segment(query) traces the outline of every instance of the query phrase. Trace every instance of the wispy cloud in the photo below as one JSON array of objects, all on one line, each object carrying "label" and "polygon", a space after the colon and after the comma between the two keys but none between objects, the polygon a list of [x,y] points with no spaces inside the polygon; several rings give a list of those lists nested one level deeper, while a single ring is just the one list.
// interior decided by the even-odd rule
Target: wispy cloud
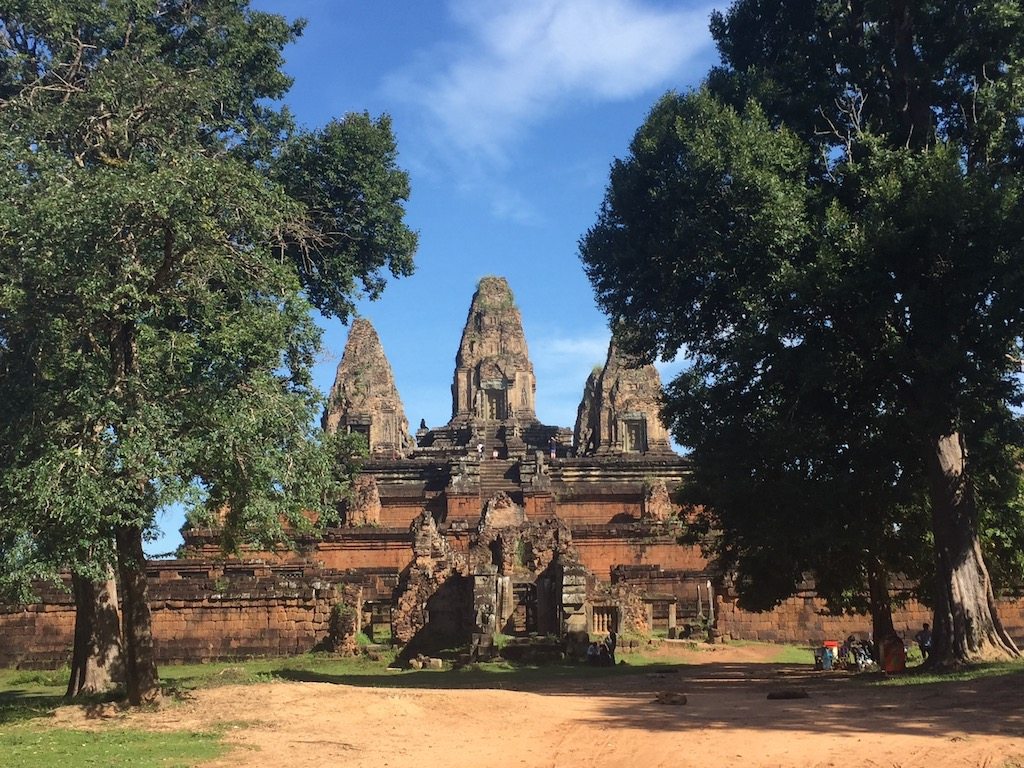
[{"label": "wispy cloud", "polygon": [[643,0],[453,0],[451,11],[465,38],[430,52],[414,68],[394,78],[389,87],[395,94],[420,106],[443,146],[463,159],[485,164],[504,163],[508,149],[532,126],[571,103],[619,101],[679,83],[688,65],[710,46],[707,21],[711,5],[672,10]]},{"label": "wispy cloud", "polygon": [[596,329],[592,332],[573,336],[557,333],[530,338],[530,352],[537,381],[537,415],[544,422],[573,427],[577,407],[582,397],[586,379],[595,365],[604,365],[607,354],[610,333],[605,329]]}]

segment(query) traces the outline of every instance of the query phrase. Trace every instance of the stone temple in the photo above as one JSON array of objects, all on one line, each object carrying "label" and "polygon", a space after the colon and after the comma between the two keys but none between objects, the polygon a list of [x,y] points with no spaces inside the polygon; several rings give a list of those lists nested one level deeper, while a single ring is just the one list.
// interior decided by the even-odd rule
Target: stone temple
[{"label": "stone temple", "polygon": [[[303,556],[334,572],[344,572],[354,627],[374,635],[387,625],[393,639],[404,645],[431,647],[470,643],[474,650],[487,652],[496,634],[559,636],[574,632],[620,630],[647,632],[655,621],[674,629],[695,609],[704,563],[676,544],[679,518],[668,492],[686,478],[688,461],[672,451],[659,416],[660,380],[653,366],[631,367],[612,344],[604,367],[587,381],[575,428],[540,423],[535,412],[536,381],[519,310],[505,278],[484,277],[473,296],[454,360],[451,420],[431,429],[422,424],[412,439],[391,368],[376,332],[365,318],[354,321],[322,422],[325,430],[354,432],[365,436],[370,451],[344,513],[344,525],[311,544]],[[187,548],[201,559],[216,557],[216,531],[185,531]],[[264,561],[296,561],[294,552],[251,553]]]},{"label": "stone temple", "polygon": [[[770,613],[752,614],[739,608],[728,576],[712,569],[697,546],[678,543],[686,515],[672,499],[689,474],[688,460],[672,451],[659,414],[661,384],[656,369],[628,361],[611,341],[606,361],[584,382],[574,427],[541,424],[535,412],[536,381],[519,312],[506,279],[486,276],[478,284],[454,358],[451,420],[430,429],[422,423],[413,438],[382,342],[368,320],[354,320],[323,419],[324,430],[362,434],[370,448],[338,527],[298,540],[298,546],[224,556],[218,528],[185,527],[181,558],[149,561],[148,574],[156,656],[160,662],[299,653],[315,649],[355,650],[360,631],[375,640],[391,637],[411,654],[442,648],[468,648],[471,657],[489,655],[497,637],[549,638],[558,643],[615,628],[623,636],[708,634],[730,638],[818,643],[870,624],[827,614],[811,585]],[[38,605],[0,605],[0,666],[46,667],[68,662],[74,627],[74,605],[70,593],[44,587]],[[894,616],[897,629],[908,630],[930,620],[930,611],[904,593]],[[1000,600],[999,612],[1010,633],[1024,634],[1024,600]]]}]

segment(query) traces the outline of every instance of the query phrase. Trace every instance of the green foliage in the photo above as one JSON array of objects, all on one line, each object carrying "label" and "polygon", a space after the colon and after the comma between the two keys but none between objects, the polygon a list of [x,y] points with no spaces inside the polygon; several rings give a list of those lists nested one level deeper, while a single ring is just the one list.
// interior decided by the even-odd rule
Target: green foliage
[{"label": "green foliage", "polygon": [[346,319],[359,287],[375,297],[384,285],[381,269],[408,275],[417,237],[401,222],[409,179],[398,167],[389,119],[352,114],[315,132],[300,131],[277,102],[290,86],[280,51],[301,33],[302,24],[251,10],[245,0],[167,3],[30,0],[0,9],[0,108],[0,188],[7,203],[0,211],[0,505],[0,557],[28,578],[67,564],[89,574],[113,559],[109,543],[114,528],[148,528],[160,507],[179,502],[212,516],[226,512],[226,545],[280,539],[285,527],[308,528],[306,511],[330,523],[349,487],[357,450],[346,438],[323,437],[313,425],[322,400],[310,380],[320,335],[309,310]]},{"label": "green foliage", "polygon": [[635,135],[628,158],[614,163],[599,220],[581,240],[581,255],[601,308],[612,318],[623,350],[647,360],[685,353],[692,364],[668,386],[665,413],[680,444],[692,447],[696,470],[689,501],[705,505],[704,528],[693,529],[737,575],[741,598],[752,607],[767,608],[793,591],[810,568],[835,607],[863,609],[866,577],[873,570],[900,571],[924,579],[935,533],[928,505],[942,495],[924,460],[941,436],[958,435],[968,447],[965,494],[956,536],[968,542],[982,524],[988,552],[1006,559],[1023,526],[1016,502],[1019,430],[1012,408],[1021,402],[1019,371],[1024,329],[1024,225],[1021,218],[1024,143],[1024,16],[1013,2],[903,4],[898,15],[885,4],[786,3],[779,0],[740,0],[711,21],[723,62],[697,92],[664,95]]}]

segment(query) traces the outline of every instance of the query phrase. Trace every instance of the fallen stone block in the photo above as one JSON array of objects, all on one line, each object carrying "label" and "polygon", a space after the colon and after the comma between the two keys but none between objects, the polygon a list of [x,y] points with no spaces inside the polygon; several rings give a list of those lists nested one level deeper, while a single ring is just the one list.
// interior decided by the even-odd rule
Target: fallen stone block
[{"label": "fallen stone block", "polygon": [[687,699],[686,695],[678,692],[659,692],[656,696],[654,701],[659,704],[666,705],[683,705],[687,704]]},{"label": "fallen stone block", "polygon": [[767,695],[767,700],[777,700],[800,699],[809,698],[809,694],[806,690],[797,688],[781,688],[770,691]]}]

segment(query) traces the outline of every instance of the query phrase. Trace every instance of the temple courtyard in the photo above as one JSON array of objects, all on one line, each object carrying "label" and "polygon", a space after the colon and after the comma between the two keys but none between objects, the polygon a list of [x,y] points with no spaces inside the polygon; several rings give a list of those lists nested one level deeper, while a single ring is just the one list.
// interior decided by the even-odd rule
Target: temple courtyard
[{"label": "temple courtyard", "polygon": [[[536,668],[511,673],[451,672],[405,672],[373,676],[281,671],[271,683],[217,685],[190,690],[156,710],[125,713],[113,707],[60,707],[51,719],[20,727],[195,732],[219,731],[228,749],[222,756],[202,766],[260,768],[283,765],[302,767],[342,765],[352,768],[447,768],[571,766],[746,766],[866,766],[943,768],[1024,766],[1024,719],[1019,696],[1023,672],[928,682],[912,672],[903,678],[816,672],[777,646],[739,645],[661,648],[639,669],[635,663],[613,669]],[[768,700],[772,692],[806,692],[807,698]],[[686,704],[658,703],[676,698],[665,694],[685,694]],[[226,666],[219,675],[228,681],[239,670]]]}]

